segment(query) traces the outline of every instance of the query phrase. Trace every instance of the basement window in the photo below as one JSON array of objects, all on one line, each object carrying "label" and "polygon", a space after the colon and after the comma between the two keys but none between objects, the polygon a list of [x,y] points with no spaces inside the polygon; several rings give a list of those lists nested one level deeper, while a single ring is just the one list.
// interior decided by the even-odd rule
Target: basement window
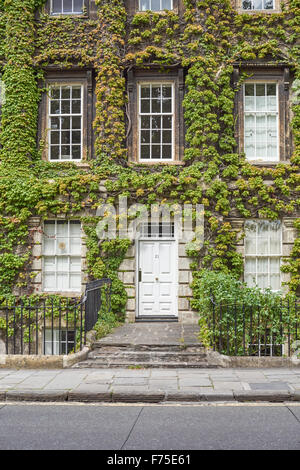
[{"label": "basement window", "polygon": [[255,338],[253,342],[248,345],[248,349],[251,356],[256,356],[260,357],[264,356],[269,357],[279,357],[283,356],[284,352],[284,345],[279,342],[276,334],[272,332],[270,328],[266,328],[264,332],[260,335]]},{"label": "basement window", "polygon": [[74,351],[75,343],[75,335],[74,331],[61,330],[57,328],[52,329],[47,327],[44,331],[44,355],[66,355]]}]

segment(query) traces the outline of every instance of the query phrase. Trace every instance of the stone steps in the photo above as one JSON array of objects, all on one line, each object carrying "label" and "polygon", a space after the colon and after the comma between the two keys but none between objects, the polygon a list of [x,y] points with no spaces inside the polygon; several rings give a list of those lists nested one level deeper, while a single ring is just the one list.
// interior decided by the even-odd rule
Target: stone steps
[{"label": "stone steps", "polygon": [[95,342],[93,346],[93,350],[91,354],[96,353],[103,354],[103,353],[134,351],[165,352],[180,352],[201,353],[205,353],[205,349],[202,345],[198,343],[186,345],[170,344],[140,344],[120,343],[116,343],[106,344],[108,343]]},{"label": "stone steps", "polygon": [[79,363],[74,366],[76,368],[136,368],[185,368],[189,367],[194,368],[205,368],[209,367],[207,356],[205,349],[201,344],[194,344],[183,347],[182,345],[174,344],[163,345],[161,344],[141,344],[113,343],[109,345],[100,342],[96,342],[93,349],[89,354],[87,360]]}]

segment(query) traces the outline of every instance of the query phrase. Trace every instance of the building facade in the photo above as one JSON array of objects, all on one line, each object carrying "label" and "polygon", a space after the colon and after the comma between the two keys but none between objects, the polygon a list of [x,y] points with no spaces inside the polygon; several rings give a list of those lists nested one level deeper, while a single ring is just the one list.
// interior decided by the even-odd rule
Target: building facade
[{"label": "building facade", "polygon": [[[2,81],[5,97],[2,102],[1,155],[1,286],[2,294],[80,297],[88,280],[109,276],[113,279],[113,310],[128,321],[162,319],[169,321],[196,322],[199,316],[193,308],[193,278],[203,268],[231,272],[249,284],[278,291],[299,289],[299,193],[299,124],[300,120],[299,1],[259,0],[248,1],[144,0],[16,0],[13,5],[1,1],[1,57]],[[187,249],[186,239],[179,236],[174,209],[185,205],[204,207],[204,240],[200,247]],[[119,234],[125,226],[120,213],[119,197],[125,197],[133,212],[126,217],[126,224],[136,220],[137,234],[133,241]],[[118,229],[116,237],[101,239],[98,228],[110,207],[117,208],[111,223]],[[172,207],[169,218],[146,222],[141,215],[141,204],[149,210],[155,203],[161,208]]]}]

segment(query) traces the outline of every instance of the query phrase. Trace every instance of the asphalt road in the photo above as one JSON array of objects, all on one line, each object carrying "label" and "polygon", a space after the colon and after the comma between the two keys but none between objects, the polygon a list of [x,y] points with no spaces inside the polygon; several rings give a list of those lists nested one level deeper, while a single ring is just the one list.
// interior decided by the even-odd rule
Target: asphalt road
[{"label": "asphalt road", "polygon": [[65,449],[92,450],[211,450],[249,449],[286,450],[300,450],[300,406],[292,405],[264,405],[260,404],[248,405],[206,405],[200,406],[184,405],[166,406],[121,405],[107,406],[103,405],[33,404],[0,404],[0,450],[37,450],[41,449],[54,450]]}]

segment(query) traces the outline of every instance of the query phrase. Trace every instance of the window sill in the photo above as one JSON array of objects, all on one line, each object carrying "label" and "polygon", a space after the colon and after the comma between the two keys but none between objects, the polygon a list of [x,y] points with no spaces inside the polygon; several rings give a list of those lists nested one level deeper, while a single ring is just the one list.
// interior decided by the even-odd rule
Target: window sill
[{"label": "window sill", "polygon": [[80,291],[49,291],[43,290],[42,293],[46,295],[59,295],[60,297],[75,298],[80,298],[82,294],[82,292]]},{"label": "window sill", "polygon": [[278,14],[282,13],[282,11],[277,9],[269,10],[245,10],[239,9],[238,12],[238,14],[249,15],[263,15]]},{"label": "window sill", "polygon": [[270,167],[274,167],[280,164],[290,164],[290,160],[266,161],[248,160],[246,158],[246,162],[252,165],[257,166]]},{"label": "window sill", "polygon": [[79,14],[65,13],[54,14],[50,13],[49,16],[51,18],[59,19],[63,19],[67,17],[77,18],[88,19],[89,19],[89,16],[85,14]]},{"label": "window sill", "polygon": [[157,161],[146,162],[142,161],[137,161],[133,162],[129,162],[129,165],[132,166],[141,166],[141,165],[146,167],[147,166],[152,166],[156,165],[157,166],[176,165],[184,165],[185,162],[181,161],[167,161],[163,162]]},{"label": "window sill", "polygon": [[137,10],[135,14],[141,14],[143,15],[151,13],[151,14],[168,15],[169,12],[178,13],[178,8],[172,8],[174,9],[166,10],[162,10],[156,11],[152,10],[140,11],[142,10]]}]

